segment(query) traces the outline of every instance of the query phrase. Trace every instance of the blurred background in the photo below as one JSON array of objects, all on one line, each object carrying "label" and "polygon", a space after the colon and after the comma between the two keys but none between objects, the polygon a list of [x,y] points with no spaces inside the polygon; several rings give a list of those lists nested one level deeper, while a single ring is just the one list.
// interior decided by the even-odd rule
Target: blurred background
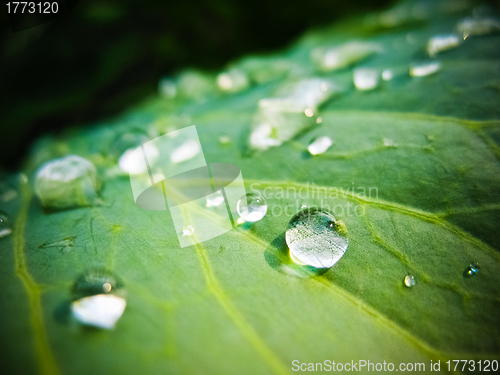
[{"label": "blurred background", "polygon": [[276,0],[271,1],[261,0],[244,1],[222,0],[79,0],[69,12],[38,26],[14,32],[4,7],[1,22],[1,65],[2,99],[0,103],[0,169],[9,171],[18,167],[33,140],[43,133],[56,133],[65,127],[84,124],[119,113],[129,106],[157,93],[158,80],[163,76],[173,74],[188,67],[217,72],[229,62],[242,56],[254,53],[262,54],[284,48],[306,30],[332,23],[341,18],[387,7],[396,1],[382,0],[377,1],[313,0],[302,1]]}]

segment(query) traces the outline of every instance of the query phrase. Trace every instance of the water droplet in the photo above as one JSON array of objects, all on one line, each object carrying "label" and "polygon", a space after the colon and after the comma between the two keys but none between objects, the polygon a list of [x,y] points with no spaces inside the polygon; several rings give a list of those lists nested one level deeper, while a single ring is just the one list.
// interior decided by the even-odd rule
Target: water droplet
[{"label": "water droplet", "polygon": [[228,136],[220,136],[219,139],[219,143],[222,145],[227,145],[231,143],[231,138]]},{"label": "water droplet", "polygon": [[163,78],[159,80],[158,87],[159,93],[164,97],[169,99],[174,98],[177,94],[177,87],[175,81],[170,78]]},{"label": "water droplet", "polygon": [[12,188],[8,183],[4,182],[0,182],[0,200],[4,202],[9,202],[15,199],[18,195],[17,191]]},{"label": "water droplet", "polygon": [[451,49],[456,47],[460,45],[461,39],[455,34],[451,34],[447,35],[438,35],[431,38],[428,42],[427,47],[427,51],[430,57],[433,57],[439,52]]},{"label": "water droplet", "polygon": [[189,139],[180,146],[174,150],[171,155],[171,161],[174,163],[179,163],[191,159],[197,155],[201,152],[201,146],[198,140],[193,139]]},{"label": "water droplet", "polygon": [[354,70],[353,79],[355,85],[357,89],[362,90],[371,90],[377,87],[379,78],[379,74],[377,70],[373,69],[363,68],[359,68]]},{"label": "water droplet", "polygon": [[470,264],[466,270],[466,275],[470,277],[475,275],[479,272],[480,268],[479,264],[475,263],[474,264]]},{"label": "water droplet", "polygon": [[36,174],[35,189],[36,193],[44,207],[49,208],[59,209],[91,205],[95,203],[97,199],[97,193],[99,185],[97,179],[97,171],[93,164],[89,161],[79,156],[74,155],[70,155],[63,158],[50,161],[42,166]]},{"label": "water droplet", "polygon": [[326,136],[322,136],[317,138],[312,141],[308,147],[308,150],[310,154],[315,155],[321,154],[327,151],[328,149],[333,143],[330,137]]},{"label": "water droplet", "polygon": [[193,235],[194,233],[194,227],[191,225],[185,225],[183,229],[183,236],[184,236],[188,237]]},{"label": "water droplet", "polygon": [[0,238],[7,236],[12,233],[12,225],[9,218],[8,214],[5,212],[0,210]]},{"label": "water droplet", "polygon": [[339,90],[332,82],[317,78],[312,78],[283,86],[280,92],[283,96],[281,97],[263,99],[259,101],[259,110],[254,119],[253,130],[250,136],[250,144],[252,148],[263,150],[280,145],[308,127],[314,126],[315,122],[313,117],[319,105],[324,102]]},{"label": "water droplet", "polygon": [[397,146],[397,145],[393,140],[388,138],[384,138],[383,140],[383,144],[385,147],[392,148],[396,148]]},{"label": "water droplet", "polygon": [[488,34],[492,32],[500,30],[500,20],[495,18],[489,17],[481,17],[477,18],[471,17],[467,17],[457,23],[457,29],[463,36],[464,41],[467,37],[477,35],[483,35]]},{"label": "water droplet", "polygon": [[227,92],[232,92],[232,93],[241,91],[247,88],[249,84],[248,78],[246,74],[242,71],[238,69],[231,69],[231,70],[221,73],[217,77],[217,84],[220,89]]},{"label": "water droplet", "polygon": [[99,328],[108,329],[114,328],[116,323],[122,315],[126,306],[125,293],[122,283],[110,272],[103,270],[94,270],[79,277],[75,283],[72,290],[73,296],[73,301],[71,305],[71,311],[74,318],[82,324]]},{"label": "water droplet", "polygon": [[404,285],[409,288],[415,285],[416,284],[416,280],[414,276],[412,275],[407,275],[404,279]]},{"label": "water droplet", "polygon": [[265,215],[267,211],[267,203],[263,197],[255,193],[247,194],[240,199],[237,204],[237,211],[240,216],[244,220],[248,222],[255,222],[261,220]]},{"label": "water droplet", "polygon": [[[135,151],[138,149],[127,149],[120,158],[118,162],[119,167],[124,171],[130,174],[135,175],[142,174],[147,172],[147,166],[144,162],[142,152]],[[159,156],[159,151],[154,145],[150,144],[144,144],[143,146],[146,151],[147,148],[148,162],[153,165],[157,160]]]},{"label": "water droplet", "polygon": [[223,202],[224,204],[224,197],[221,191],[220,190],[213,194],[207,197],[206,207],[215,207],[220,206]]},{"label": "water droplet", "polygon": [[382,46],[376,43],[356,41],[352,41],[345,44],[332,48],[317,48],[312,51],[311,55],[311,59],[318,69],[324,71],[330,71],[342,68],[350,65],[356,62],[366,58],[371,55],[383,51]]},{"label": "water droplet", "polygon": [[347,232],[344,225],[341,221],[337,221],[332,214],[314,207],[310,207],[302,210],[292,217],[288,225],[286,232],[286,242],[289,248],[292,259],[297,259],[301,262],[317,268],[325,268],[332,267],[344,254],[348,246]]},{"label": "water droplet", "polygon": [[312,109],[308,108],[306,108],[304,112],[304,114],[308,117],[312,117],[314,114]]},{"label": "water droplet", "polygon": [[433,62],[429,62],[417,64],[412,65],[410,69],[410,76],[416,77],[421,76],[427,76],[435,73],[439,70],[440,66],[439,62],[435,61]]},{"label": "water droplet", "polygon": [[177,95],[183,97],[187,99],[197,100],[201,100],[214,93],[215,90],[214,79],[210,76],[200,71],[196,70],[184,70],[177,78]]},{"label": "water droplet", "polygon": [[321,124],[323,121],[323,119],[320,115],[318,118],[317,116],[316,122],[317,124]]},{"label": "water droplet", "polygon": [[388,69],[384,69],[382,73],[382,78],[384,81],[388,81],[392,79],[394,74],[393,74],[392,70]]}]

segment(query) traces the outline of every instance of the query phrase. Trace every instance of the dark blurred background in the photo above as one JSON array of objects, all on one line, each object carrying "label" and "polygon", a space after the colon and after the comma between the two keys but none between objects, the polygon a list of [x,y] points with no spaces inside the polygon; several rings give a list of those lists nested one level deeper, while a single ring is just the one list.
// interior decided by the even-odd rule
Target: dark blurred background
[{"label": "dark blurred background", "polygon": [[230,61],[247,54],[268,52],[285,47],[309,28],[329,24],[340,18],[385,7],[395,2],[388,0],[371,1],[367,0],[311,0],[294,2],[287,0],[259,0],[245,1],[221,0],[80,0],[69,12],[42,25],[16,32],[12,31],[5,7],[1,19],[1,86],[3,90],[0,111],[0,168],[10,170],[18,167],[31,142],[42,133],[53,132],[68,126],[83,124],[118,113],[129,106],[156,92],[158,79],[162,76],[174,73],[186,67],[217,71]]}]

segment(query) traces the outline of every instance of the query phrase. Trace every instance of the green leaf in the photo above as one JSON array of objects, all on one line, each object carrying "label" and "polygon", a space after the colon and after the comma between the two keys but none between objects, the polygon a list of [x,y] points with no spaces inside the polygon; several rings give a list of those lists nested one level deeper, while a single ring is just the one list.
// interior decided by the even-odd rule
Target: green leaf
[{"label": "green leaf", "polygon": [[[259,152],[248,150],[248,139],[258,99],[270,97],[287,78],[271,81],[230,96],[217,95],[202,101],[151,99],[119,118],[43,140],[35,148],[26,168],[30,181],[43,161],[74,153],[93,161],[105,181],[101,194],[104,205],[51,212],[42,209],[29,184],[18,183],[19,198],[5,204],[4,209],[16,220],[13,235],[0,239],[0,286],[1,290],[0,327],[2,362],[12,373],[190,373],[219,374],[292,373],[292,361],[349,363],[364,360],[374,363],[424,363],[427,372],[431,362],[441,361],[441,371],[447,372],[446,361],[456,359],[477,360],[500,359],[500,263],[499,208],[500,175],[499,34],[470,37],[456,49],[440,53],[441,71],[427,77],[411,77],[406,73],[413,58],[420,53],[429,38],[439,33],[449,33],[460,14],[437,14],[424,21],[385,30],[368,29],[360,18],[306,36],[285,52],[270,59],[288,59],[303,67],[302,75],[311,76],[309,54],[312,47],[364,39],[382,44],[385,51],[356,65],[404,72],[370,92],[356,91],[351,83],[352,67],[319,75],[346,85],[344,94],[325,103],[319,113],[323,121],[278,147]],[[108,153],[116,136],[136,128],[147,132],[181,122],[180,115],[189,115],[196,126],[207,162],[239,165],[248,191],[263,193],[268,202],[268,214],[252,226],[242,225],[217,238],[181,250],[169,211],[143,211],[134,204],[128,176],[114,173],[117,159]],[[304,205],[327,206],[346,226],[350,247],[335,266],[323,272],[291,262],[283,235],[288,221]],[[127,292],[127,308],[113,331],[87,330],[68,322],[71,286],[80,274],[97,267],[106,267],[120,277]],[[335,143],[326,153],[313,157],[304,152],[312,137],[329,135]],[[466,267],[477,262],[481,268],[477,276],[465,277]],[[416,284],[408,289],[402,282],[407,274],[415,276]],[[400,49],[393,48],[410,33],[414,44],[404,42]],[[212,215],[202,208],[188,215]],[[222,136],[231,138],[228,144],[218,142]]]}]

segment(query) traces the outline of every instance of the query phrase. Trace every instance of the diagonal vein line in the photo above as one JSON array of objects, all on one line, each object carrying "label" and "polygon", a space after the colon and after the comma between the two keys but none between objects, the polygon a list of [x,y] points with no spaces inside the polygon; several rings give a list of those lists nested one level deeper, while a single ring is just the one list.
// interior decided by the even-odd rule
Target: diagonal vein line
[{"label": "diagonal vein line", "polygon": [[15,224],[14,246],[15,272],[22,282],[25,288],[28,297],[30,309],[30,322],[33,329],[36,358],[41,375],[59,374],[59,370],[51,349],[44,326],[43,317],[43,312],[41,304],[41,290],[39,285],[37,285],[28,271],[24,250],[24,231],[29,207],[31,199],[31,193],[25,183],[21,189],[22,204]]},{"label": "diagonal vein line", "polygon": [[258,335],[252,327],[248,324],[244,318],[232,304],[229,299],[220,286],[214,274],[205,250],[201,245],[197,244],[195,246],[207,284],[208,289],[216,298],[220,304],[242,333],[254,348],[263,358],[272,369],[278,374],[287,374],[289,371],[276,355],[271,350],[266,344]]}]

